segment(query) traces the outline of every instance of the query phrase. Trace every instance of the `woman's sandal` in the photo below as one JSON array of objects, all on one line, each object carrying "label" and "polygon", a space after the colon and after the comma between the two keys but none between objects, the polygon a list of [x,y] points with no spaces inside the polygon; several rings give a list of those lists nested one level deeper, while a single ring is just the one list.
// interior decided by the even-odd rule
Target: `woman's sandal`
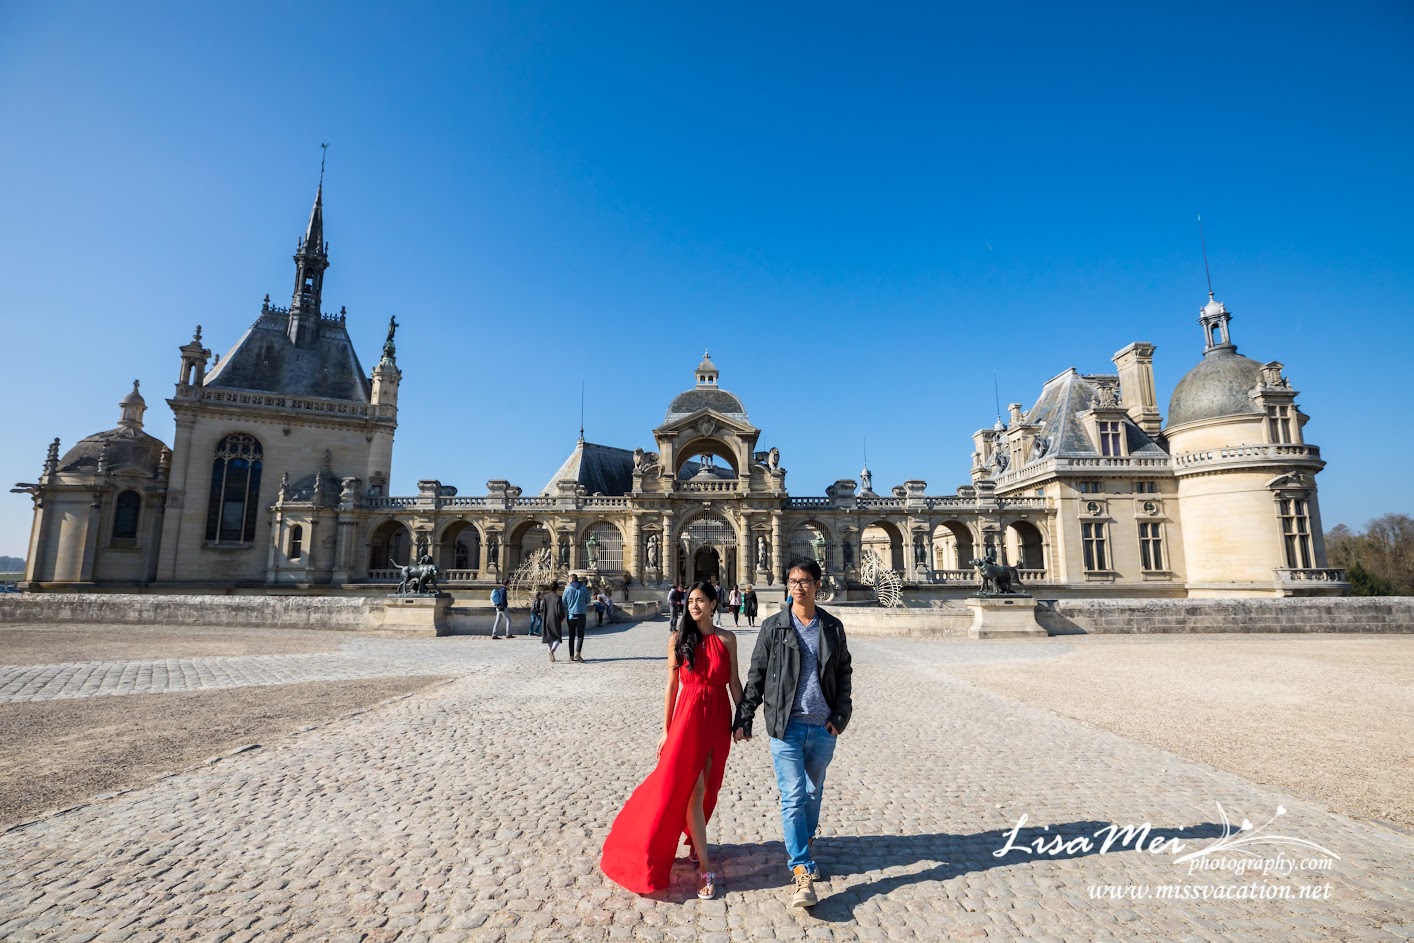
[{"label": "woman's sandal", "polygon": [[700,873],[700,880],[697,895],[699,899],[708,900],[713,899],[716,895],[716,873],[711,871]]}]

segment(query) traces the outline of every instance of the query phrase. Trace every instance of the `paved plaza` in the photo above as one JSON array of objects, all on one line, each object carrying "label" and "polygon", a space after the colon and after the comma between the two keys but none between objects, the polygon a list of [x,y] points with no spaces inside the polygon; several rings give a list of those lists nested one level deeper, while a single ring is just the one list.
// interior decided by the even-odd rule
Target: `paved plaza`
[{"label": "paved plaza", "polygon": [[[0,834],[0,941],[156,941],[771,940],[1281,941],[1414,939],[1414,834],[1331,812],[1328,807],[962,682],[946,670],[972,661],[1035,666],[1071,641],[953,642],[854,637],[856,712],[831,768],[818,854],[825,873],[821,903],[809,913],[788,909],[776,793],[765,736],[734,747],[709,837],[720,849],[723,897],[699,903],[685,860],[670,891],[644,899],[613,886],[596,870],[597,851],[619,806],[650,768],[662,709],[664,623],[591,629],[584,664],[549,664],[537,639],[491,642],[483,637],[413,640],[330,634],[329,651],[0,666],[0,703],[239,689],[258,699],[282,685],[413,675],[452,679],[359,713],[341,716],[127,792],[106,796]],[[1144,825],[1184,846],[1138,851],[1118,840],[1102,852],[1107,826]],[[1228,850],[1179,861],[1220,841]],[[742,630],[743,657],[755,637]]]}]

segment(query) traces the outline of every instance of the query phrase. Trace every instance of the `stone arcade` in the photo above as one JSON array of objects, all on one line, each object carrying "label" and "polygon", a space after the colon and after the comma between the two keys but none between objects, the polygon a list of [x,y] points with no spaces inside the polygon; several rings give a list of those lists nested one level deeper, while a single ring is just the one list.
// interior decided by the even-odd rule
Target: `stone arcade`
[{"label": "stone arcade", "polygon": [[977,583],[970,561],[989,552],[1018,569],[1029,592],[1050,597],[1306,596],[1344,592],[1343,573],[1326,567],[1315,479],[1323,464],[1281,364],[1240,357],[1229,336],[1229,312],[1210,295],[1200,314],[1204,357],[1176,386],[1164,424],[1153,384],[1153,345],[1137,341],[1114,354],[1115,374],[1089,375],[1070,369],[1045,382],[1032,408],[1010,404],[1009,421],[975,433],[970,482],[948,494],[931,494],[921,478],[875,493],[870,472],[829,485],[823,496],[791,496],[779,451],[763,447],[741,399],[719,386],[719,370],[709,355],[696,366],[692,387],[672,398],[649,447],[619,448],[579,441],[537,495],[499,479],[474,496],[435,480],[420,481],[417,495],[388,495],[400,380],[393,321],[373,374],[366,376],[346,329],[346,313],[325,314],[320,303],[329,247],[323,239],[322,184],[294,259],[297,274],[289,308],[262,304],[258,317],[222,358],[203,346],[201,327],[180,351],[180,375],[170,400],[177,427],[171,448],[142,431],[145,402],[137,386],[122,400],[119,426],[83,439],[62,455],[56,438],[37,482],[17,485],[36,506],[24,585],[27,590],[81,590],[385,592],[398,578],[395,567],[430,552],[453,593],[492,585],[542,548],[563,566],[619,582],[627,573],[639,593],[653,593],[672,581],[710,578],[779,589],[783,562],[795,554],[819,558],[836,592],[860,596],[859,573],[866,550],[902,576],[906,604],[967,596]]}]

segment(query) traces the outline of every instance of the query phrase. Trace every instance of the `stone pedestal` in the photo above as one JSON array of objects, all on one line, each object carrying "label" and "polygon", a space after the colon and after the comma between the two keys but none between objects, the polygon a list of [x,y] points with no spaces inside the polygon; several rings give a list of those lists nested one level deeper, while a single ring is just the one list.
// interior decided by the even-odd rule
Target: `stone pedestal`
[{"label": "stone pedestal", "polygon": [[453,598],[449,593],[439,593],[435,595],[413,596],[400,596],[390,595],[385,602],[383,630],[422,637],[438,637],[450,634],[447,617]]},{"label": "stone pedestal", "polygon": [[1028,595],[1009,595],[1005,596],[976,596],[966,599],[965,604],[973,614],[972,624],[968,631],[969,637],[980,639],[1007,638],[1048,638],[1048,632],[1037,622],[1035,614],[1035,599]]}]

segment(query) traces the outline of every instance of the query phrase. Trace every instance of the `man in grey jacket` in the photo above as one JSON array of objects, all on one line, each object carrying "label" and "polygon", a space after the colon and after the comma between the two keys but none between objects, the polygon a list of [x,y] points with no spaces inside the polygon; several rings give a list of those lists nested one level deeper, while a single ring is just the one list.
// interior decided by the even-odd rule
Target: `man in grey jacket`
[{"label": "man in grey jacket", "polygon": [[763,620],[734,722],[734,740],[750,739],[755,709],[763,704],[781,802],[783,834],[795,888],[792,907],[809,907],[818,902],[813,882],[820,876],[811,848],[818,828],[826,770],[833,757],[836,741],[848,725],[852,711],[852,666],[842,622],[814,604],[823,574],[817,561],[805,557],[793,559],[787,566],[787,583],[792,606]]}]

